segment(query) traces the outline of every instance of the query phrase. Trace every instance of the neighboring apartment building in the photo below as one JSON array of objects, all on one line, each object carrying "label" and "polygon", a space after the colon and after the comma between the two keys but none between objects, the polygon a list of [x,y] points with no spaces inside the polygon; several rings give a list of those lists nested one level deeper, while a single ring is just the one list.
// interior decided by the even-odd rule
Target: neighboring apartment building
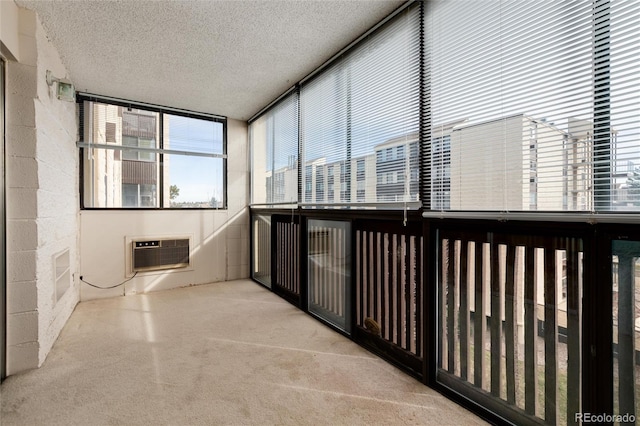
[{"label": "neighboring apartment building", "polygon": [[[552,211],[564,210],[583,211],[591,210],[593,201],[592,176],[592,123],[582,120],[568,119],[567,132],[549,123],[520,114],[477,124],[466,124],[462,121],[438,128],[432,148],[432,208],[445,210]],[[489,151],[483,147],[490,142],[494,148]]]},{"label": "neighboring apartment building", "polygon": [[[434,127],[432,133],[431,156],[431,209],[436,210],[551,211],[590,211],[593,207],[593,190],[591,183],[593,178],[592,143],[593,126],[591,122],[570,118],[562,129],[551,123],[521,114],[471,125],[461,120]],[[387,202],[419,201],[419,188],[418,133],[413,133],[405,136],[391,139],[375,146],[372,154],[339,161],[329,162],[323,157],[307,161],[301,171],[303,183],[303,203]],[[293,157],[288,165],[266,173],[267,199],[274,203],[293,202],[297,199],[297,160]],[[490,141],[495,149],[488,151],[483,148]]]},{"label": "neighboring apartment building", "polygon": [[375,147],[376,163],[376,187],[377,201],[386,202],[406,202],[419,200],[419,155],[418,136],[417,132],[407,135],[391,139]]},{"label": "neighboring apartment building", "polygon": [[[98,146],[87,150],[83,166],[92,169],[93,173],[85,173],[84,192],[85,205],[92,207],[154,207],[158,205],[159,168],[156,153],[115,148],[118,146],[136,148],[157,148],[159,125],[156,113],[111,105],[93,103],[90,108],[84,111],[84,141]],[[99,147],[104,144],[108,147]]]},{"label": "neighboring apartment building", "polygon": [[[123,150],[122,155],[122,207],[155,207],[157,204],[158,167],[156,159],[157,154],[152,152],[131,151]],[[138,110],[136,112],[124,110],[120,107],[122,119],[122,145],[127,147],[156,148],[158,131],[157,114]]]},{"label": "neighboring apartment building", "polygon": [[[295,157],[291,156],[287,165],[277,169],[273,172],[269,170],[265,172],[265,187],[264,192],[259,191],[264,194],[264,199],[271,203],[297,203],[298,191],[298,163]],[[258,198],[258,194],[254,193],[254,197]],[[254,191],[257,192],[257,188],[254,187]]]},{"label": "neighboring apartment building", "polygon": [[345,160],[327,162],[325,157],[306,162],[304,171],[303,202],[308,203],[325,204],[375,201],[376,190],[375,185],[375,155],[367,155]]}]

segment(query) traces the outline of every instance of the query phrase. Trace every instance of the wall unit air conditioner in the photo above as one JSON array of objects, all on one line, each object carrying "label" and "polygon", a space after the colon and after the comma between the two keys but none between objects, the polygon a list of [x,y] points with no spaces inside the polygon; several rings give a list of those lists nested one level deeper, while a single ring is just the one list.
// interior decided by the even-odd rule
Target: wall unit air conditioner
[{"label": "wall unit air conditioner", "polygon": [[188,267],[190,263],[190,255],[189,238],[184,238],[178,239],[173,238],[169,239],[139,240],[132,240],[132,270],[135,272],[181,268]]}]

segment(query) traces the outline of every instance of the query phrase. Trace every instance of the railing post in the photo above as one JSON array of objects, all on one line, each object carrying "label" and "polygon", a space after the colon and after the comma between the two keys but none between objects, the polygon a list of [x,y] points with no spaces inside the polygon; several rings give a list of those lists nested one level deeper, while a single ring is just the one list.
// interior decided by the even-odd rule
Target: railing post
[{"label": "railing post", "polygon": [[635,258],[627,254],[618,256],[618,363],[619,389],[618,393],[619,403],[619,414],[626,414],[635,415],[635,382],[636,378],[635,369],[635,349],[634,345],[635,335]]},{"label": "railing post", "polygon": [[557,292],[556,269],[556,252],[554,248],[545,247],[544,254],[544,330],[545,352],[545,379],[544,383],[545,403],[545,421],[550,424],[555,424],[558,418],[557,401],[558,388],[557,375],[557,340],[558,336],[557,329]]},{"label": "railing post", "polygon": [[536,343],[538,336],[538,328],[537,309],[538,303],[537,284],[535,280],[535,249],[532,244],[525,247],[525,280],[524,287],[525,291],[524,298],[525,347],[530,349],[525,351],[525,412],[530,415],[536,416],[536,400],[538,392],[537,377],[537,347]]}]

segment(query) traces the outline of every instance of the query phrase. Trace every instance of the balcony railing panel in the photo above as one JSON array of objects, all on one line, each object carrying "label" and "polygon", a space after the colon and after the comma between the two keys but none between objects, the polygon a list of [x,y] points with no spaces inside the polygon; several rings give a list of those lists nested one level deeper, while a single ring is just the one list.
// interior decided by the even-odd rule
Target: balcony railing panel
[{"label": "balcony railing panel", "polygon": [[257,281],[271,289],[271,254],[272,250],[271,245],[271,216],[267,215],[255,215],[252,221],[253,243],[252,252],[252,277]]},{"label": "balcony railing panel", "polygon": [[351,327],[350,321],[351,317],[350,295],[351,289],[351,253],[350,244],[351,238],[349,222],[309,219],[307,225],[308,263],[308,307],[309,311],[349,334]]},{"label": "balcony railing panel", "polygon": [[582,252],[581,239],[466,232],[442,230],[439,235],[439,328],[438,381],[478,401],[491,401],[495,410],[506,418],[518,422],[527,419],[534,423],[557,424],[573,424],[581,406],[581,326]]},{"label": "balcony railing panel", "polygon": [[[589,413],[633,419],[639,411],[640,379],[640,256],[640,233],[630,233],[627,226],[562,224],[551,227],[533,222],[508,223],[443,219],[398,221],[391,212],[380,218],[377,213],[339,211],[339,219],[332,219],[330,212],[300,210],[293,215],[284,211],[252,211],[253,237],[253,275],[257,280],[272,277],[272,290],[332,326],[350,335],[352,339],[432,386],[445,391],[464,404],[518,424],[581,424]],[[425,313],[425,294],[434,294],[433,310]],[[609,394],[603,403],[601,394]]]},{"label": "balcony railing panel", "polygon": [[[614,375],[614,414],[624,416],[623,419],[636,418],[640,410],[640,370],[637,366],[640,362],[640,308],[638,308],[640,288],[640,241],[629,241],[615,240],[612,245],[613,295],[613,331]],[[628,424],[624,420],[620,424]]]},{"label": "balcony railing panel", "polygon": [[410,358],[399,361],[403,363],[416,361],[415,369],[419,371],[419,363],[423,356],[423,347],[422,334],[424,317],[422,304],[423,262],[423,240],[421,227],[416,225],[405,227],[399,222],[369,221],[358,221],[355,226],[356,252],[355,268],[356,302],[356,324],[363,339],[385,353],[385,355],[398,361],[397,356],[402,355]]},{"label": "balcony railing panel", "polygon": [[300,226],[298,217],[274,216],[273,221],[275,228],[275,237],[276,245],[275,249],[276,263],[274,288],[281,293],[291,301],[299,306],[301,302],[300,283],[300,263],[301,259],[300,242]]},{"label": "balcony railing panel", "polygon": [[144,161],[122,160],[122,182],[125,184],[136,184],[155,185],[158,181],[157,166],[155,162]]}]

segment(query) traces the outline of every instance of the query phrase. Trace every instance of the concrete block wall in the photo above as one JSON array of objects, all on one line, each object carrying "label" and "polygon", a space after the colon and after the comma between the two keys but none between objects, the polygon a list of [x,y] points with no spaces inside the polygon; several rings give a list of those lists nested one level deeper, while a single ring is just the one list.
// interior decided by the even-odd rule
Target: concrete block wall
[{"label": "concrete block wall", "polygon": [[79,299],[78,284],[70,280],[68,290],[60,300],[54,299],[55,285],[54,254],[69,249],[71,277],[76,272],[78,261],[77,150],[75,146],[77,127],[75,104],[59,101],[45,80],[46,70],[52,70],[55,76],[66,77],[66,71],[55,48],[51,45],[35,14],[28,10],[16,8],[18,19],[16,31],[14,52],[7,62],[6,129],[7,265],[7,375],[12,374],[41,365]]},{"label": "concrete block wall", "polygon": [[[36,158],[38,166],[37,220],[38,228],[38,268],[39,356],[39,363],[43,362],[79,300],[79,288],[77,284],[79,212],[79,200],[78,183],[79,163],[76,144],[78,128],[75,103],[62,101],[57,99],[55,87],[46,85],[46,71],[51,70],[56,77],[69,77],[57,51],[49,41],[43,28],[36,19],[37,68],[38,72],[36,77],[38,92],[34,102],[36,127]],[[69,279],[65,285],[69,287],[60,295],[56,295],[56,272],[55,257],[63,251],[69,251],[70,267]]]}]

